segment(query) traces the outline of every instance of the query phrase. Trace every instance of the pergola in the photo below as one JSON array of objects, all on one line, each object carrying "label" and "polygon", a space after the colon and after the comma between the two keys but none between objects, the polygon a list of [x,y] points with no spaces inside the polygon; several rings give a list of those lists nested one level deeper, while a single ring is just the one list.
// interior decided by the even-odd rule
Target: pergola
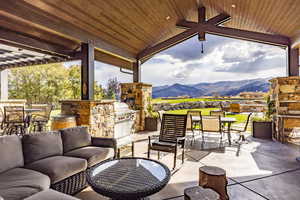
[{"label": "pergola", "polygon": [[198,34],[199,40],[205,40],[206,33],[274,45],[287,49],[288,71],[288,76],[299,76],[300,22],[300,3],[296,0],[164,0],[55,0],[5,0],[0,3],[0,70],[16,67],[72,60],[81,60],[81,82],[82,100],[93,100],[94,64],[95,60],[110,64],[121,68],[133,71],[133,82],[140,82],[140,67],[142,63],[163,50],[177,44]]}]

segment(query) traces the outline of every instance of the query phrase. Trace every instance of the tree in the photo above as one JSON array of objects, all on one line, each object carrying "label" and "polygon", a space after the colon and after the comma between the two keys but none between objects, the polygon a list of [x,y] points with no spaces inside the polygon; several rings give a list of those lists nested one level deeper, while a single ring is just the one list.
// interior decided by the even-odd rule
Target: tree
[{"label": "tree", "polygon": [[107,87],[104,93],[104,97],[108,99],[118,99],[118,97],[120,90],[120,84],[117,79],[116,77],[112,78],[111,78],[108,80]]},{"label": "tree", "polygon": [[41,66],[39,68],[35,67],[28,67],[11,69],[9,75],[9,98],[20,99],[26,99],[28,103],[47,103],[58,102],[59,99],[64,96],[64,86],[67,80],[65,79],[66,69],[60,64],[50,64]]},{"label": "tree", "polygon": [[[11,69],[9,75],[9,98],[18,99],[26,99],[29,104],[33,103],[37,103],[58,104],[58,100],[69,99],[80,99],[80,95],[81,89],[80,81],[81,77],[80,72],[80,66],[74,65],[70,67],[66,67],[61,64],[49,64],[47,65],[26,67],[20,68]],[[95,97],[98,100],[103,98],[103,90],[101,86],[95,81],[94,85]]]}]

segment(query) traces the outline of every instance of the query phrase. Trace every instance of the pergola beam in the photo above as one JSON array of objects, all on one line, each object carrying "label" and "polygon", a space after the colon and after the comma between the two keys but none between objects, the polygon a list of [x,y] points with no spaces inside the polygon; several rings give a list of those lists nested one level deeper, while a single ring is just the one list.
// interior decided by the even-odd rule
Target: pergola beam
[{"label": "pergola beam", "polygon": [[19,18],[28,22],[57,33],[64,37],[86,43],[91,40],[94,42],[95,47],[106,53],[111,54],[117,57],[125,59],[129,61],[135,61],[135,55],[123,49],[117,47],[103,40],[99,37],[86,31],[75,26],[67,22],[59,23],[59,20],[54,16],[50,15],[23,1],[5,0],[8,2],[0,4],[0,13],[8,17],[12,15],[16,18]]},{"label": "pergola beam", "polygon": [[39,39],[30,37],[10,30],[6,29],[0,27],[0,41],[1,43],[11,45],[11,46],[22,47],[26,49],[32,50],[33,49],[38,52],[40,52],[48,54],[54,54],[62,56],[72,56],[73,52],[71,49],[66,49],[65,47],[55,44],[50,43]]}]

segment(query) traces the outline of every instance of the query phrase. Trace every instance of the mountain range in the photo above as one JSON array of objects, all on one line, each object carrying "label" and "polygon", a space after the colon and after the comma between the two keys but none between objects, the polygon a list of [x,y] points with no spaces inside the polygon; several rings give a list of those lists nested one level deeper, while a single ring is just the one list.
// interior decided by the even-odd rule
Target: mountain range
[{"label": "mountain range", "polygon": [[161,86],[153,87],[153,95],[152,93],[153,98],[164,97],[171,97],[184,96],[186,95],[192,97],[207,96],[211,96],[217,94],[223,96],[233,96],[238,94],[241,92],[257,92],[255,91],[267,92],[269,89],[269,81],[268,83],[269,78],[262,78],[258,79],[251,79],[235,81],[222,81],[210,83],[205,82],[201,83],[193,84],[186,84],[188,85],[176,83],[172,85],[165,85]]}]

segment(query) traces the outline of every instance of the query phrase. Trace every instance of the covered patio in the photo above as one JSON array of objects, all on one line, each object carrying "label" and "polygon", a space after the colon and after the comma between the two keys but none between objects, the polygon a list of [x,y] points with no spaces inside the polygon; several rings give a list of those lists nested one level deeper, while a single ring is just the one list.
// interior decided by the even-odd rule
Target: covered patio
[{"label": "covered patio", "polygon": [[[6,101],[8,97],[8,70],[12,68],[78,60],[81,61],[81,100],[66,100],[61,102],[63,114],[76,114],[78,126],[88,126],[93,136],[97,136],[97,129],[100,125],[91,120],[90,115],[94,106],[104,105],[105,113],[99,110],[98,116],[108,116],[111,111],[105,106],[113,105],[114,101],[94,101],[95,60],[120,68],[121,72],[132,74],[132,83],[124,84],[121,99],[137,112],[139,121],[137,127],[138,132],[133,135],[137,157],[147,157],[147,136],[160,134],[156,132],[144,132],[144,120],[152,90],[151,85],[141,82],[141,69],[144,63],[160,52],[192,37],[197,36],[200,42],[205,40],[205,35],[210,34],[266,44],[278,46],[286,50],[287,56],[286,82],[293,84],[283,88],[290,93],[285,98],[279,101],[285,113],[278,113],[277,127],[283,129],[283,133],[276,138],[279,142],[275,141],[257,139],[247,134],[248,144],[230,144],[226,142],[220,146],[217,139],[210,136],[205,144],[197,134],[194,146],[187,140],[185,163],[171,171],[171,179],[164,189],[150,197],[150,199],[184,199],[183,192],[185,188],[198,185],[199,177],[199,167],[209,165],[217,166],[226,170],[228,182],[227,188],[230,199],[242,200],[261,199],[298,199],[300,194],[300,165],[295,158],[299,156],[298,146],[285,143],[285,131],[298,126],[300,122],[291,123],[292,127],[279,126],[287,115],[291,106],[296,119],[300,114],[294,111],[299,111],[298,82],[288,78],[299,77],[300,32],[300,3],[293,0],[245,0],[241,1],[223,0],[133,0],[89,1],[79,0],[75,1],[59,0],[7,0],[0,4],[0,58],[1,80],[1,100]],[[82,199],[107,199],[92,190],[90,186],[73,196]],[[163,153],[160,161],[165,164],[171,169],[173,158],[171,154]],[[151,158],[156,160],[156,155],[153,151]],[[233,134],[233,140],[237,139],[238,135]],[[180,153],[175,159],[181,160]],[[189,130],[186,135],[192,136]],[[126,152],[120,156],[128,156]],[[289,102],[296,105],[289,106]],[[279,80],[278,85],[283,84]],[[108,117],[103,120],[109,121]]]}]

